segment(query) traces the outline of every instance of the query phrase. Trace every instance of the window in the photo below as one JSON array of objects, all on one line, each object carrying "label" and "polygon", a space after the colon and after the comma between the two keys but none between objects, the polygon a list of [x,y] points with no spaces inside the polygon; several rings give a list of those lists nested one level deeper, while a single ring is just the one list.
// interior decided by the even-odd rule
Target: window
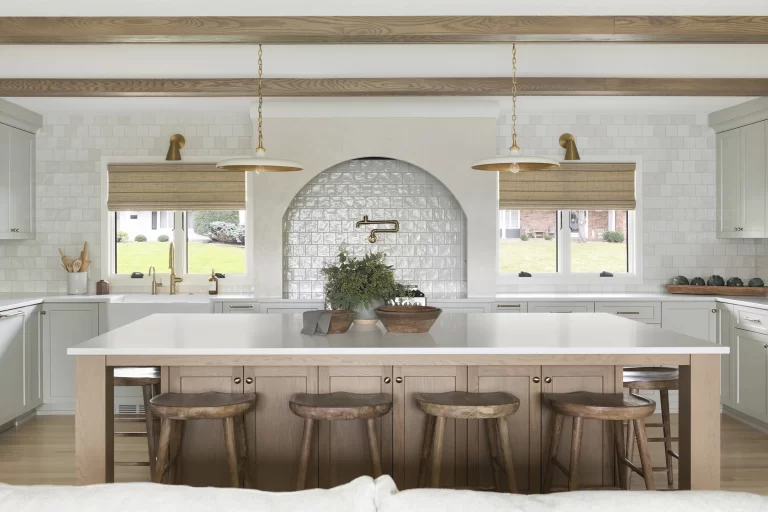
[{"label": "window", "polygon": [[[500,235],[499,258],[499,269],[502,275],[518,275],[523,272],[533,275],[590,275],[597,276],[602,272],[627,275],[633,273],[632,263],[633,225],[634,212],[622,210],[499,210]],[[510,219],[517,221],[517,229],[513,228]]]},{"label": "window", "polygon": [[155,266],[159,274],[167,272],[170,242],[174,242],[176,253],[175,267],[177,274],[196,274],[209,275],[212,269],[226,275],[246,274],[245,233],[245,210],[225,211],[176,211],[112,212],[114,231],[114,274],[147,273],[150,266]]}]

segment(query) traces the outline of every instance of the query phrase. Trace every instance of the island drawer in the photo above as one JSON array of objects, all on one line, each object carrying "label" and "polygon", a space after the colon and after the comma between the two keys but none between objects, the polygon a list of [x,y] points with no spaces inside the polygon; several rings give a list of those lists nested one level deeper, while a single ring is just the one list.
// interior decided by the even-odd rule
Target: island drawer
[{"label": "island drawer", "polygon": [[661,323],[661,302],[595,302],[595,312],[603,312],[646,323]]},{"label": "island drawer", "polygon": [[252,314],[259,313],[260,311],[259,303],[255,302],[223,302],[220,304],[221,310],[217,310],[217,312],[225,314]]},{"label": "island drawer", "polygon": [[594,312],[594,302],[528,302],[528,312],[533,313],[589,313]]},{"label": "island drawer", "polygon": [[768,310],[765,310],[740,306],[734,306],[733,308],[736,328],[764,334],[768,333]]}]

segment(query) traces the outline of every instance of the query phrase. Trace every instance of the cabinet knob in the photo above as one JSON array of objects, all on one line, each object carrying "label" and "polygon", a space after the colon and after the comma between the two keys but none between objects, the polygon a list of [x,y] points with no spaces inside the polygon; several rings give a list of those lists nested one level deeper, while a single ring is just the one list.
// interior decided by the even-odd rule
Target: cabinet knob
[{"label": "cabinet knob", "polygon": [[240,384],[242,381],[242,379],[238,377],[237,376],[234,380],[235,385],[236,384]]},{"label": "cabinet knob", "polygon": [[544,380],[545,383],[550,383],[552,382],[552,378],[550,377],[546,377]]},{"label": "cabinet knob", "polygon": [[716,313],[717,311],[718,310],[714,308],[710,311],[713,313]]},{"label": "cabinet knob", "polygon": [[252,384],[254,382],[252,377],[251,379],[250,377],[248,378],[246,378],[246,384]]},{"label": "cabinet knob", "polygon": [[395,382],[399,384],[403,382],[403,381],[402,377],[397,377],[395,380]]},{"label": "cabinet knob", "polygon": [[391,378],[389,377],[385,377],[383,380],[384,384],[390,384],[391,382]]},{"label": "cabinet knob", "polygon": [[537,384],[541,382],[539,381],[542,380],[538,377],[533,377],[533,382]]},{"label": "cabinet knob", "polygon": [[764,348],[768,349],[768,344],[764,344]]}]

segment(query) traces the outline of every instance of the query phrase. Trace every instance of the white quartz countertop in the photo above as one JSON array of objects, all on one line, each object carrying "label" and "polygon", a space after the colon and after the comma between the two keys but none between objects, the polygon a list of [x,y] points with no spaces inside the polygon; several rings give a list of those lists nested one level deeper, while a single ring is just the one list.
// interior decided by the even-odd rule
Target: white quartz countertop
[{"label": "white quartz countertop", "polygon": [[443,313],[428,334],[396,334],[386,332],[381,325],[361,329],[353,326],[347,334],[320,336],[301,335],[302,314],[224,315],[156,314],[119,328],[68,349],[68,355],[190,355],[195,356],[228,355],[488,355],[592,355],[683,354],[726,354],[730,349],[712,343],[604,313],[562,314],[522,314],[508,315],[481,313]]}]

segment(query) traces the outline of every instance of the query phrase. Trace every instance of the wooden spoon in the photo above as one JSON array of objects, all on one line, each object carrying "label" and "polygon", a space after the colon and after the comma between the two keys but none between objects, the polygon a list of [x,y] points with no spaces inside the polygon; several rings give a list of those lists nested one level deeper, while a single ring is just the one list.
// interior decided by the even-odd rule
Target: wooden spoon
[{"label": "wooden spoon", "polygon": [[80,272],[86,272],[88,269],[91,263],[91,261],[89,260],[87,260],[83,262],[81,267]]},{"label": "wooden spoon", "polygon": [[82,261],[79,259],[77,259],[72,262],[72,271],[75,272],[80,272],[80,270],[82,266]]}]

